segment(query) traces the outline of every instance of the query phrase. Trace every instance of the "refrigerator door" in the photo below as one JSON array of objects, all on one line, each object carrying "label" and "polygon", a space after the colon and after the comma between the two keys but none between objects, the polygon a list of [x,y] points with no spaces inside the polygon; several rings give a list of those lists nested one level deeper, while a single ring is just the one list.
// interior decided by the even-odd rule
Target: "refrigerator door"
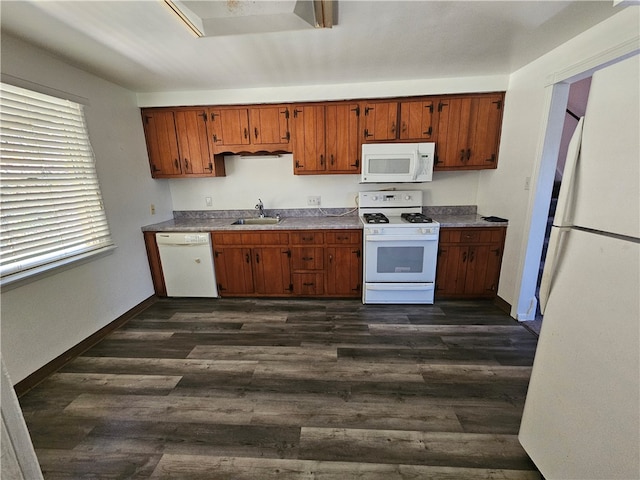
[{"label": "refrigerator door", "polygon": [[546,479],[623,479],[640,478],[639,442],[640,422],[640,331],[639,327],[640,309],[638,295],[640,288],[640,243],[571,229],[563,235],[559,248],[559,259],[538,345],[518,439]]},{"label": "refrigerator door", "polygon": [[574,182],[572,221],[575,225],[640,239],[640,87],[640,56],[636,55],[599,71],[593,75],[584,120],[580,157],[576,167]]}]

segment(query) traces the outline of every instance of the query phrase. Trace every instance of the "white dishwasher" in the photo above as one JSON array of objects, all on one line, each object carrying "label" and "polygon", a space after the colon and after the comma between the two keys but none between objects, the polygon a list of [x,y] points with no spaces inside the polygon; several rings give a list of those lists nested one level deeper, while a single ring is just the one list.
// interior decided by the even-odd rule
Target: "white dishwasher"
[{"label": "white dishwasher", "polygon": [[175,297],[218,297],[210,237],[208,233],[173,232],[171,233],[156,233],[156,237],[165,284],[168,296]]}]

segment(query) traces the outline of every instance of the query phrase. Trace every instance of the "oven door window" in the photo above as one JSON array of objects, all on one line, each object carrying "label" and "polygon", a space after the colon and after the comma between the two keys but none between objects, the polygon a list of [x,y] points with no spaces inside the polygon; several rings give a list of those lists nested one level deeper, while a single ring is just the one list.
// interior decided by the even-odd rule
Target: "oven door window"
[{"label": "oven door window", "polygon": [[378,273],[422,273],[424,266],[424,247],[420,246],[408,246],[404,247],[379,247],[377,250],[377,256],[376,269]]}]

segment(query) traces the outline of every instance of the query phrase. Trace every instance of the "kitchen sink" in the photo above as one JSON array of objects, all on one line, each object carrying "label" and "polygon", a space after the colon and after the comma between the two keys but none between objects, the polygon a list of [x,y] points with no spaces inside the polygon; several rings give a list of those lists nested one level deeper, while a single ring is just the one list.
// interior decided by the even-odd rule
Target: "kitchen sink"
[{"label": "kitchen sink", "polygon": [[267,225],[278,224],[281,220],[281,218],[273,217],[263,217],[261,218],[241,218],[232,223],[232,225]]}]

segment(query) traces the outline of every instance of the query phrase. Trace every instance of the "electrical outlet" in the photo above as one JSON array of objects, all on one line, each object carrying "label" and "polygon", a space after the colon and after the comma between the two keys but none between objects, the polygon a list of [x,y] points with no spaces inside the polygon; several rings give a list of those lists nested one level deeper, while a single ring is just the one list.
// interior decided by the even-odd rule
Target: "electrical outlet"
[{"label": "electrical outlet", "polygon": [[211,207],[212,205],[212,197],[207,196],[205,199],[206,206]]},{"label": "electrical outlet", "polygon": [[320,206],[321,202],[321,196],[308,196],[307,199],[307,205],[312,206]]},{"label": "electrical outlet", "polygon": [[152,204],[151,203],[150,208],[151,215],[155,215],[156,211],[155,206],[156,205]]},{"label": "electrical outlet", "polygon": [[530,190],[530,186],[531,178],[532,177],[528,176],[525,179],[524,190],[526,191]]}]

